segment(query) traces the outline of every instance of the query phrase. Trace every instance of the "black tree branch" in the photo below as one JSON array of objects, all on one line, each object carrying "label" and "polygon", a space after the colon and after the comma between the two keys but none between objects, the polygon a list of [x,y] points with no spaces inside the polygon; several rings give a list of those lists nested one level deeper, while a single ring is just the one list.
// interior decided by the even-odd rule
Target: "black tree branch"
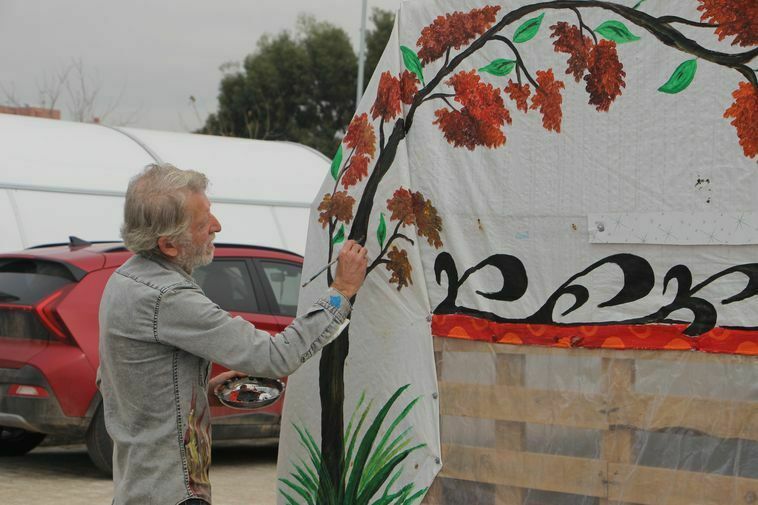
[{"label": "black tree branch", "polygon": [[430,95],[423,101],[429,101],[434,99],[447,98],[455,97],[455,93],[437,93]]},{"label": "black tree branch", "polygon": [[449,98],[443,97],[443,99],[447,105],[455,111],[458,112],[458,109],[447,99]]},{"label": "black tree branch", "polygon": [[380,253],[371,264],[367,269],[366,276],[380,263],[386,262],[386,260],[383,261],[383,259],[393,241],[398,238],[402,238],[408,241],[412,246],[414,243],[414,241],[403,234],[399,233],[399,229],[403,221],[399,221],[392,235],[383,248]]},{"label": "black tree branch", "polygon": [[699,22],[690,20],[676,16],[662,16],[657,18],[659,22],[668,24],[673,23],[679,23],[691,26],[709,28],[716,28],[720,25],[715,24]]},{"label": "black tree branch", "polygon": [[379,125],[380,141],[379,146],[380,156],[381,158],[381,153],[383,152],[385,145],[384,123],[383,117],[382,119],[381,117]]},{"label": "black tree branch", "polygon": [[498,35],[494,35],[491,39],[506,43],[510,48],[513,52],[516,58],[517,62],[517,66],[521,68],[527,78],[533,86],[537,89],[539,89],[539,86],[534,80],[529,73],[518,50],[512,42],[508,38]]},{"label": "black tree branch", "polygon": [[333,188],[332,197],[336,193],[340,180],[344,174],[349,169],[351,160],[356,148],[353,148],[344,163],[343,168],[339,172],[337,177],[335,181],[334,190]]},{"label": "black tree branch", "polygon": [[575,13],[578,19],[580,27],[580,30],[586,30],[592,37],[596,46],[599,43],[596,35],[594,31],[588,26],[584,23],[580,11],[576,8],[570,9]]}]

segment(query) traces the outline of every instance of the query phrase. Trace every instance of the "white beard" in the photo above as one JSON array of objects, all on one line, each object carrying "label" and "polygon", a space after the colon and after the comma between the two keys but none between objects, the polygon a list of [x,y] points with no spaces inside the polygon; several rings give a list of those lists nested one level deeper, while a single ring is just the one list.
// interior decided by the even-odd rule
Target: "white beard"
[{"label": "white beard", "polygon": [[214,249],[212,243],[212,237],[207,244],[199,245],[195,245],[190,240],[181,242],[181,253],[177,256],[176,261],[187,273],[191,274],[195,268],[206,265],[212,262]]}]

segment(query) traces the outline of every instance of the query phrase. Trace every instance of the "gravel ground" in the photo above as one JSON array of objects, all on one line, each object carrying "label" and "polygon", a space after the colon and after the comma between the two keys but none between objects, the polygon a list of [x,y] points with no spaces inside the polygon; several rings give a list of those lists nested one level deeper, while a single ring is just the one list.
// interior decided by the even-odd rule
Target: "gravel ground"
[{"label": "gravel ground", "polygon": [[[111,480],[98,472],[90,462],[84,445],[67,445],[63,446],[41,446],[22,457],[0,458],[0,501],[4,505],[110,505],[113,496]],[[212,456],[211,483],[213,487],[214,505],[270,505],[276,503],[276,446],[247,442],[221,442],[214,445]]]}]

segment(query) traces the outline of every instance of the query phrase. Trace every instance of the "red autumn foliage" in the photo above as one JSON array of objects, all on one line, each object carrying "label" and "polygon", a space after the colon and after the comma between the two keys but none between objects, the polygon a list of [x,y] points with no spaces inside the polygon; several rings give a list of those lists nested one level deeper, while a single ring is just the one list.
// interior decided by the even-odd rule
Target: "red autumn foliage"
[{"label": "red autumn foliage", "polygon": [[319,211],[323,211],[319,215],[319,220],[324,228],[329,224],[330,220],[334,218],[338,221],[349,224],[353,217],[353,207],[355,203],[355,199],[349,195],[344,191],[338,191],[333,195],[325,194],[323,199],[318,208]]},{"label": "red autumn foliage", "polygon": [[353,119],[348,127],[344,138],[344,142],[347,147],[355,149],[355,154],[360,155],[367,155],[372,158],[375,154],[376,142],[376,138],[374,130],[369,122],[367,112],[357,116]]},{"label": "red autumn foliage", "polygon": [[401,187],[395,191],[392,197],[387,200],[387,208],[391,213],[390,220],[396,220],[401,221],[405,225],[410,225],[414,223],[415,219],[413,211],[413,196],[410,190]]},{"label": "red autumn foliage", "polygon": [[382,121],[389,121],[398,115],[400,111],[400,101],[401,97],[400,80],[392,76],[388,70],[381,74],[376,98],[371,110],[373,120],[374,119],[381,117]]},{"label": "red autumn foliage", "polygon": [[496,15],[501,6],[486,6],[480,9],[474,9],[467,13],[457,11],[443,16],[438,16],[433,23],[422,29],[421,35],[416,44],[421,48],[418,52],[419,59],[424,64],[434,61],[444,55],[449,48],[459,49],[490,28],[496,22]]},{"label": "red autumn foliage", "polygon": [[406,104],[411,104],[415,95],[418,90],[419,81],[415,73],[405,70],[400,76],[400,83],[401,101]]},{"label": "red autumn foliage", "polygon": [[475,70],[467,72],[460,72],[449,79],[446,84],[453,86],[456,93],[455,100],[461,104],[478,120],[484,122],[502,126],[504,122],[511,123],[511,118],[500,95],[500,90],[487,83],[483,83]]},{"label": "red autumn foliage", "polygon": [[347,189],[351,186],[356,184],[368,175],[368,165],[370,161],[370,158],[366,156],[358,156],[356,153],[352,158],[341,180],[343,187]]},{"label": "red autumn foliage", "polygon": [[742,146],[745,156],[752,158],[758,155],[758,91],[755,86],[748,82],[739,82],[739,87],[732,94],[735,101],[724,113],[725,118],[733,118],[731,124],[736,128],[740,144]]},{"label": "red autumn foliage", "polygon": [[443,245],[441,241],[439,233],[442,228],[442,219],[440,218],[436,209],[432,204],[430,200],[426,200],[418,191],[413,196],[413,206],[416,223],[417,231],[419,235],[426,238],[429,244],[437,249]]},{"label": "red autumn foliage", "polygon": [[592,47],[592,41],[588,36],[583,36],[579,27],[563,22],[559,22],[550,27],[552,31],[551,38],[557,38],[553,43],[555,52],[569,53],[567,74],[573,74],[576,82],[580,81],[582,76],[589,66],[590,51]]},{"label": "red autumn foliage", "polygon": [[732,45],[749,46],[758,44],[758,3],[754,0],[699,0],[700,4],[697,9],[702,12],[700,20],[718,25],[715,31],[720,41],[729,36],[735,36]]},{"label": "red autumn foliage", "polygon": [[504,89],[511,99],[516,102],[516,107],[526,113],[528,110],[528,99],[531,93],[530,86],[529,84],[522,85],[510,80],[508,84]]},{"label": "red autumn foliage", "polygon": [[397,290],[400,291],[402,287],[406,287],[413,283],[411,278],[412,268],[408,259],[407,251],[393,246],[391,251],[388,254],[389,261],[385,264],[388,271],[392,273],[389,282],[398,284]]},{"label": "red autumn foliage", "polygon": [[368,164],[375,154],[376,146],[376,136],[373,128],[369,122],[367,113],[363,113],[353,119],[348,127],[344,140],[345,145],[350,148],[354,149],[341,180],[344,187],[347,188],[355,184],[368,175]]},{"label": "red autumn foliage", "polygon": [[454,88],[456,101],[463,105],[463,109],[451,111],[443,108],[435,111],[436,118],[433,123],[438,125],[443,132],[447,141],[457,147],[465,147],[472,151],[476,145],[480,145],[492,148],[505,144],[506,138],[500,129],[506,122],[510,124],[512,120],[500,94],[500,90],[487,83],[482,83],[475,70],[467,72],[460,72],[449,79],[446,83]]},{"label": "red autumn foliage", "polygon": [[556,39],[553,43],[555,52],[560,52],[569,54],[567,73],[573,75],[577,83],[583,76],[586,83],[586,89],[590,95],[589,103],[596,106],[598,111],[607,111],[615,98],[621,94],[621,88],[625,87],[623,65],[619,62],[615,41],[602,40],[595,46],[589,37],[583,35],[580,27],[563,22],[559,22],[551,27],[552,32],[551,37]]},{"label": "red autumn foliage", "polygon": [[584,78],[586,82],[586,89],[590,96],[589,104],[594,105],[598,111],[607,111],[617,96],[621,95],[621,88],[625,87],[623,65],[619,62],[615,41],[602,40],[591,50],[588,65],[588,73]]},{"label": "red autumn foliage", "polygon": [[545,71],[536,71],[536,79],[539,87],[532,96],[532,100],[531,109],[539,109],[543,117],[543,126],[545,129],[560,132],[562,116],[561,106],[562,102],[561,89],[565,88],[564,82],[555,79],[552,69]]},{"label": "red autumn foliage", "polygon": [[492,148],[497,147],[505,143],[505,138],[499,128],[477,122],[468,111],[451,111],[444,109],[440,109],[434,112],[436,117],[433,123],[438,125],[443,132],[447,141],[457,147],[465,147],[471,151],[478,145],[483,145]]},{"label": "red autumn foliage", "polygon": [[439,234],[442,229],[442,221],[436,209],[432,204],[430,200],[426,199],[420,192],[413,192],[402,187],[395,191],[392,197],[387,200],[387,207],[391,212],[390,221],[401,221],[403,225],[416,225],[418,235],[427,238],[429,244],[437,248],[443,246]]},{"label": "red autumn foliage", "polygon": [[375,119],[381,117],[382,121],[388,121],[394,118],[400,113],[401,107],[401,101],[407,104],[412,103],[413,98],[418,90],[418,79],[415,74],[406,70],[400,74],[400,78],[393,77],[390,72],[386,71],[381,74],[375,101],[371,108],[372,118]]}]

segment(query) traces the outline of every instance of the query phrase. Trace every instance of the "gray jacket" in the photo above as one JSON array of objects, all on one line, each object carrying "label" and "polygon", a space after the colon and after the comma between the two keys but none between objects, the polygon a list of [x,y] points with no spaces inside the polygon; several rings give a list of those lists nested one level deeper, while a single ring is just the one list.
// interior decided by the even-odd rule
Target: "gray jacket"
[{"label": "gray jacket", "polygon": [[338,292],[331,289],[306,312],[281,333],[272,337],[239,317],[233,317],[208,299],[193,279],[172,262],[138,255],[131,258],[112,275],[106,286],[100,305],[100,367],[98,373],[107,430],[114,442],[114,505],[174,505],[194,496],[212,502],[208,474],[210,462],[210,412],[206,395],[211,361],[232,369],[259,376],[280,377],[288,375],[335,337],[351,310],[349,302]]}]

